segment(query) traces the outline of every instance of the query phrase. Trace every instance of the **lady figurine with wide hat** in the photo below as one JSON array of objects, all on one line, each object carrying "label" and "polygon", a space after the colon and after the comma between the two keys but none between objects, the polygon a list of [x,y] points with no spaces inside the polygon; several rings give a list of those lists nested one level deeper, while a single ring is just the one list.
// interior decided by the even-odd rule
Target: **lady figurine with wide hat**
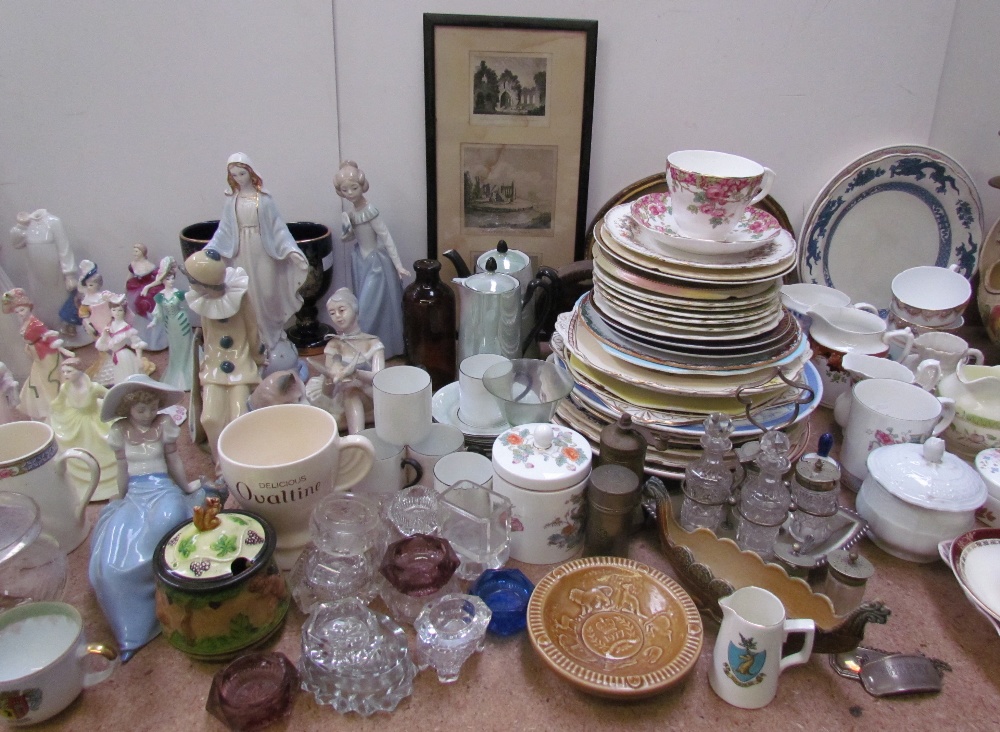
[{"label": "lady figurine with wide hat", "polygon": [[15,288],[4,293],[2,297],[2,311],[6,314],[16,314],[21,322],[20,333],[26,344],[25,348],[32,360],[30,371],[22,386],[20,397],[20,410],[31,419],[44,420],[49,416],[52,400],[56,397],[59,387],[59,368],[64,358],[73,357],[73,352],[63,347],[63,341],[57,332],[48,328],[33,312],[33,302],[22,288]]},{"label": "lady figurine with wide hat", "polygon": [[205,248],[219,252],[232,267],[243,267],[249,278],[249,297],[256,315],[261,340],[269,352],[292,349],[284,330],[285,324],[301,308],[303,300],[298,293],[308,274],[308,261],[293,238],[249,157],[243,153],[234,153],[227,161],[227,197],[218,228]]},{"label": "lady figurine with wide hat", "polygon": [[325,361],[310,359],[310,364],[323,375],[308,380],[307,395],[311,403],[331,413],[350,434],[361,433],[373,409],[372,382],[375,374],[385,366],[384,346],[376,336],[363,332],[358,323],[358,300],[348,288],[340,288],[328,299],[327,308],[337,333],[328,337],[328,343],[324,350]]},{"label": "lady figurine with wide hat", "polygon": [[354,161],[342,161],[334,180],[337,195],[354,205],[351,211],[343,213],[343,237],[345,242],[354,242],[351,260],[353,287],[359,303],[358,317],[361,330],[377,337],[384,345],[387,359],[404,353],[402,301],[402,279],[410,275],[401,262],[391,235],[375,207],[368,202],[364,195],[369,190],[369,183],[364,173]]},{"label": "lady figurine with wide hat", "polygon": [[191,491],[177,446],[180,430],[168,415],[158,413],[160,409],[178,403],[185,396],[183,391],[140,374],[132,376],[110,389],[102,405],[101,418],[112,423],[108,440],[115,452],[118,469],[117,483],[120,498],[109,503],[100,513],[92,533],[89,577],[103,611],[115,634],[125,661],[159,633],[160,629],[155,613],[153,558],[157,544],[170,529],[192,516],[193,508],[203,503],[207,493],[203,486]]}]

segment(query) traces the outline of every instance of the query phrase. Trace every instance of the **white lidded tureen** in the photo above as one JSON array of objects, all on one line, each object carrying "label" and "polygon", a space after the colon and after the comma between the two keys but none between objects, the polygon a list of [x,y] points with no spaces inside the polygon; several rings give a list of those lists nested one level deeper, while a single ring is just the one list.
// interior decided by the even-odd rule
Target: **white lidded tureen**
[{"label": "white lidded tureen", "polygon": [[938,558],[938,542],[953,539],[974,527],[975,512],[986,500],[987,488],[974,468],[956,456],[945,451],[944,440],[932,437],[922,444],[902,444],[879,447],[867,457],[868,474],[857,496],[857,512],[868,522],[871,537],[876,544],[889,553],[906,560],[927,563]]}]

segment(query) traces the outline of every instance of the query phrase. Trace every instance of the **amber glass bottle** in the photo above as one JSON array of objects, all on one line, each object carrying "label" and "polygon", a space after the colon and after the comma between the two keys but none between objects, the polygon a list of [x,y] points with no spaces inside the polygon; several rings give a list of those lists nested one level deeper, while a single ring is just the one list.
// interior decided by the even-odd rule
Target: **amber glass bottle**
[{"label": "amber glass bottle", "polygon": [[441,262],[431,259],[422,259],[414,262],[415,281],[405,289],[403,296],[404,334],[406,354],[409,364],[422,367],[428,371],[432,380],[432,388],[436,391],[456,380],[456,313],[455,296],[451,290],[440,278]]}]

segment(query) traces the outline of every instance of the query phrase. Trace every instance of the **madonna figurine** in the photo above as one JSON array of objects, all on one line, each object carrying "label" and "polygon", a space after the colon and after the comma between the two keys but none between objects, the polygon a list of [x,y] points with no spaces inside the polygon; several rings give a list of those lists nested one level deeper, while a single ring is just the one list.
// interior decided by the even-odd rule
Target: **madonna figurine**
[{"label": "madonna figurine", "polygon": [[402,279],[410,275],[400,261],[393,239],[374,206],[368,203],[364,195],[369,189],[369,184],[363,171],[352,161],[344,161],[333,180],[338,195],[353,204],[353,209],[343,214],[344,242],[354,241],[351,261],[353,285],[359,302],[358,317],[361,330],[377,337],[384,345],[387,359],[404,353],[402,302]]},{"label": "madonna figurine", "polygon": [[155,295],[163,288],[158,282],[158,269],[156,264],[148,259],[148,249],[145,244],[137,243],[132,248],[132,258],[128,266],[130,276],[126,281],[126,294],[129,311],[132,315],[132,324],[138,332],[140,338],[146,342],[148,351],[160,351],[167,348],[167,337],[164,328],[150,325],[149,320],[155,305]]},{"label": "madonna figurine", "polygon": [[112,423],[108,439],[116,457],[118,498],[102,509],[92,533],[89,578],[98,600],[121,648],[123,660],[127,660],[161,631],[155,611],[153,558],[157,544],[170,529],[192,516],[194,506],[203,504],[206,488],[191,491],[177,446],[180,430],[166,414],[158,414],[160,409],[178,403],[185,392],[142,375],[135,375],[110,389],[100,410],[102,419]]},{"label": "madonna figurine", "polygon": [[52,401],[59,392],[59,368],[63,360],[73,356],[72,352],[63,347],[63,342],[56,331],[49,329],[40,319],[33,315],[33,302],[22,288],[15,288],[4,293],[2,297],[2,311],[6,314],[16,314],[21,321],[20,333],[26,344],[26,350],[32,362],[30,372],[22,387],[20,395],[20,410],[31,419],[44,420],[49,416]]},{"label": "madonna figurine", "polygon": [[248,277],[242,267],[227,267],[217,251],[206,248],[188,257],[183,266],[192,289],[185,295],[189,308],[201,317],[204,344],[199,373],[202,402],[200,420],[207,436],[213,458],[218,465],[217,446],[219,436],[227,424],[248,411],[247,403],[252,391],[261,380],[259,369],[264,360],[251,301],[247,295]]},{"label": "madonna figurine", "polygon": [[219,226],[206,248],[217,252],[227,259],[229,266],[243,268],[249,279],[249,298],[256,317],[261,340],[269,353],[279,348],[287,350],[290,346],[284,330],[286,324],[300,308],[303,301],[298,292],[308,273],[308,263],[281,217],[272,197],[263,186],[262,181],[246,154],[236,153],[227,160],[227,178],[229,187]]},{"label": "madonna figurine", "polygon": [[[114,453],[108,442],[109,424],[101,419],[101,403],[108,392],[107,388],[93,382],[82,368],[81,359],[71,358],[64,361],[60,369],[62,384],[51,405],[50,422],[61,450],[79,448],[91,453],[100,466],[100,481],[90,501],[103,501],[117,495],[116,462]],[[68,475],[81,492],[88,486],[90,471],[82,461],[71,460],[66,462]]]},{"label": "madonna figurine", "polygon": [[149,325],[164,327],[168,341],[168,364],[160,381],[190,392],[192,386],[194,337],[185,302],[185,291],[176,288],[177,265],[172,257],[165,257],[159,265],[156,284],[161,287],[154,297],[155,305]]},{"label": "madonna figurine", "polygon": [[311,403],[330,412],[350,434],[357,434],[365,428],[366,420],[372,413],[372,382],[375,374],[385,366],[384,346],[376,336],[361,331],[358,322],[358,300],[348,288],[339,288],[328,300],[327,309],[337,333],[331,336],[324,350],[325,361],[310,360],[310,364],[322,375],[311,379],[307,384],[307,394]]},{"label": "madonna figurine", "polygon": [[103,331],[95,344],[97,350],[110,354],[113,365],[113,379],[116,384],[124,381],[131,375],[145,373],[143,354],[146,344],[139,336],[138,332],[125,318],[127,308],[125,295],[113,295],[110,301],[112,321]]}]

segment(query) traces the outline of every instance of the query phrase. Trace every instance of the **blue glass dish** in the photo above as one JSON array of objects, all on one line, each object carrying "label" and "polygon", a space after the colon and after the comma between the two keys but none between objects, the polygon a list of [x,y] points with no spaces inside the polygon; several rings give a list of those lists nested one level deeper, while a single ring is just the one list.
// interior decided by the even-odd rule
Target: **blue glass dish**
[{"label": "blue glass dish", "polygon": [[470,588],[469,593],[480,597],[492,611],[492,617],[486,631],[499,636],[511,636],[526,629],[526,614],[528,602],[534,589],[534,584],[520,570],[506,568],[485,570]]}]

